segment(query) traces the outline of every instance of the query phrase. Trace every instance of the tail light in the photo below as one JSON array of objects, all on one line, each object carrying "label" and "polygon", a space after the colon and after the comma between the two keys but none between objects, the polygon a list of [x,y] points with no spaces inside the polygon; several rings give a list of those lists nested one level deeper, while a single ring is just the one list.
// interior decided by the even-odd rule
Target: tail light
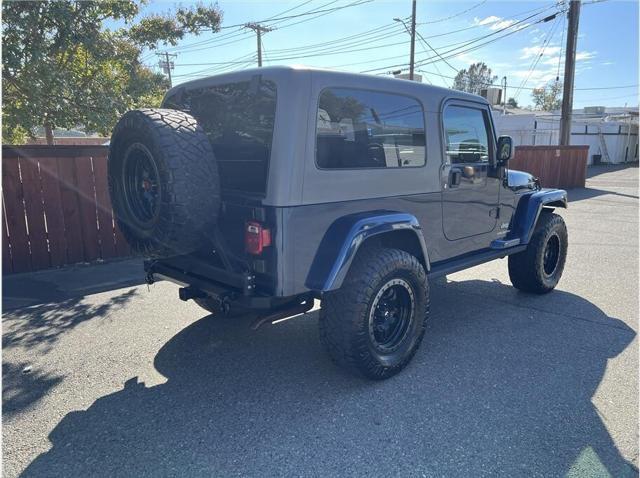
[{"label": "tail light", "polygon": [[264,248],[271,245],[271,233],[269,229],[263,227],[261,223],[253,221],[248,221],[245,226],[245,251],[251,254],[258,255],[262,253]]}]

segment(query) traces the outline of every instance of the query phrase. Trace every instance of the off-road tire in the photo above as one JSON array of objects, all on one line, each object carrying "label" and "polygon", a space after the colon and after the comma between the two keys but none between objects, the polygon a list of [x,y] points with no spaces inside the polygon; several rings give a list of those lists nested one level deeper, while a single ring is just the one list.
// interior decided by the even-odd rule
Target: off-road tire
[{"label": "off-road tire", "polygon": [[[508,263],[509,276],[513,286],[522,291],[537,294],[544,294],[553,290],[559,282],[565,265],[568,247],[568,237],[566,225],[562,217],[554,213],[543,211],[540,215],[530,242],[524,251],[509,256]],[[557,241],[559,248],[557,259],[553,271],[545,270],[545,253],[552,241]]]},{"label": "off-road tire", "polygon": [[[402,250],[372,247],[360,251],[354,261],[341,288],[327,294],[323,298],[320,313],[319,327],[321,340],[333,361],[340,366],[369,378],[379,380],[391,377],[404,368],[411,360],[423,339],[426,322],[429,312],[429,287],[425,271],[417,258]],[[400,279],[411,286],[413,294],[413,315],[405,336],[396,350],[388,354],[376,350],[370,331],[369,321],[376,295],[390,281]]]},{"label": "off-road tire", "polygon": [[[189,253],[199,248],[215,224],[220,206],[220,189],[218,169],[210,142],[195,118],[184,112],[168,109],[141,109],[127,112],[116,125],[111,138],[108,165],[110,193],[115,217],[127,241],[134,251],[148,257],[162,257]],[[153,187],[154,195],[151,218],[147,221],[142,221],[132,205],[136,201],[130,199],[140,192],[130,192],[137,188],[138,181],[131,180],[131,170],[136,162],[144,162],[157,179],[149,185],[144,184],[145,192]],[[127,178],[133,186],[127,186]]]}]

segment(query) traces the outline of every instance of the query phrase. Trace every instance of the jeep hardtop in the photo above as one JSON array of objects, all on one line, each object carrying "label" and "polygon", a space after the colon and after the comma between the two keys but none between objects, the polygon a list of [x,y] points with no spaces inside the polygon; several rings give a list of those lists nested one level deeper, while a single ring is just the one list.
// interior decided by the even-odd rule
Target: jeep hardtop
[{"label": "jeep hardtop", "polygon": [[109,175],[112,202],[117,223],[133,249],[144,256],[147,283],[167,279],[180,284],[179,298],[194,301],[215,315],[254,314],[255,326],[309,311],[320,300],[320,336],[333,360],[370,378],[384,379],[400,371],[411,359],[422,340],[429,311],[429,282],[435,278],[506,256],[513,286],[530,293],[547,293],[556,286],[563,271],[567,252],[567,229],[554,208],[567,208],[567,196],[564,190],[543,189],[532,175],[507,168],[513,145],[510,137],[496,135],[489,104],[479,96],[404,80],[307,68],[265,67],[219,75],[178,85],[167,93],[160,108],[126,112],[115,128],[110,142]]}]

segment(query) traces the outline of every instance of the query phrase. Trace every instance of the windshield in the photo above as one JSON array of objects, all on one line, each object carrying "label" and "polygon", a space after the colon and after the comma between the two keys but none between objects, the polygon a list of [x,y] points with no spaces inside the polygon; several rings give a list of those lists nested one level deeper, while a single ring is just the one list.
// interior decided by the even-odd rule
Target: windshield
[{"label": "windshield", "polygon": [[252,80],[190,89],[179,89],[163,102],[163,107],[186,111],[195,117],[209,138],[218,163],[222,189],[264,194],[266,190],[267,175],[272,143],[276,104],[276,88],[274,82],[262,80],[256,75]]}]

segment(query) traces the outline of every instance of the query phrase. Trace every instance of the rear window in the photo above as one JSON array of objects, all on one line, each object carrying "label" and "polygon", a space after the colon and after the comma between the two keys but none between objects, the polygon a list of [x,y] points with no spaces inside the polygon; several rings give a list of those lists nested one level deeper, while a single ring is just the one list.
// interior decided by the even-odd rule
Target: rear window
[{"label": "rear window", "polygon": [[251,81],[240,82],[190,89],[179,90],[164,101],[164,107],[186,111],[196,118],[209,138],[217,160],[223,189],[262,194],[266,192],[267,173],[272,144],[276,105],[276,87],[274,83],[254,77]]},{"label": "rear window", "polygon": [[325,169],[392,168],[419,167],[425,165],[425,137],[424,114],[421,104],[413,98],[400,95],[364,90],[343,88],[328,88],[321,92],[317,114],[316,160],[318,167]]}]

